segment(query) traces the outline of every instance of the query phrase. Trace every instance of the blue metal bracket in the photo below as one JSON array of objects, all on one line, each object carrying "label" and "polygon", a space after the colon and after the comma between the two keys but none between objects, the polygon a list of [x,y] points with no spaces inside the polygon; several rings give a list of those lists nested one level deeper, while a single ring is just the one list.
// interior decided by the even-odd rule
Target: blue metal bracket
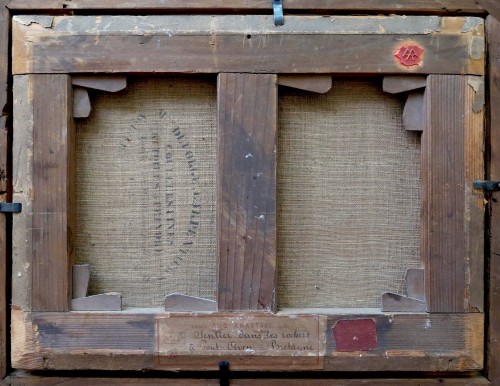
[{"label": "blue metal bracket", "polygon": [[220,386],[228,386],[230,385],[229,368],[230,365],[228,361],[221,361],[219,362],[220,382]]},{"label": "blue metal bracket", "polygon": [[282,0],[273,0],[273,4],[274,22],[275,25],[278,26],[284,25],[284,21],[283,8]]},{"label": "blue metal bracket", "polygon": [[500,182],[496,181],[475,180],[472,186],[476,189],[480,189],[486,191],[500,191]]},{"label": "blue metal bracket", "polygon": [[20,203],[9,203],[1,202],[0,205],[0,213],[18,213],[22,211],[22,204]]}]

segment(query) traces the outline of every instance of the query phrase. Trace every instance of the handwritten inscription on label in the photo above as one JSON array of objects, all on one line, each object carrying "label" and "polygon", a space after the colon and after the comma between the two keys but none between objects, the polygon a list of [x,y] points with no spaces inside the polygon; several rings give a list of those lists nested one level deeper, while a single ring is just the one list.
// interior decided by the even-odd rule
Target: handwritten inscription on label
[{"label": "handwritten inscription on label", "polygon": [[192,356],[205,356],[288,357],[299,357],[311,359],[310,363],[316,363],[319,367],[320,359],[324,356],[326,341],[325,333],[326,318],[322,316],[302,316],[298,317],[261,315],[213,316],[215,315],[179,316],[174,316],[157,317],[157,329],[158,355],[166,361],[168,357],[185,355]]}]

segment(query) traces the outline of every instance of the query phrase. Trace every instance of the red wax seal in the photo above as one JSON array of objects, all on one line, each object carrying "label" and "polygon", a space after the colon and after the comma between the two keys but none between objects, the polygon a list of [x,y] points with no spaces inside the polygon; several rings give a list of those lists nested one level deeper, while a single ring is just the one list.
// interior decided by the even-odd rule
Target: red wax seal
[{"label": "red wax seal", "polygon": [[421,56],[425,49],[417,45],[411,45],[407,46],[401,46],[395,55],[399,60],[400,63],[405,66],[410,66],[419,65],[421,62]]},{"label": "red wax seal", "polygon": [[377,329],[376,322],[372,319],[357,319],[355,320],[339,320],[333,328],[333,334],[335,341],[335,350],[338,352],[344,352],[367,351],[377,349]]}]

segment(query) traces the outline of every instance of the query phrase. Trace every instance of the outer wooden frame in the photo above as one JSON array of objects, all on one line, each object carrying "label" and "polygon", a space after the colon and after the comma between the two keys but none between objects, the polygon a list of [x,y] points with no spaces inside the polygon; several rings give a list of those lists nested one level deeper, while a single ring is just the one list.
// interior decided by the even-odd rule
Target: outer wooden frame
[{"label": "outer wooden frame", "polygon": [[[0,202],[11,201],[10,171],[9,158],[10,143],[9,138],[10,95],[9,88],[9,51],[10,17],[6,7],[7,1],[0,1],[0,34],[2,37],[0,40]],[[8,332],[8,287],[9,280],[7,276],[9,271],[10,262],[8,257],[7,220],[7,216],[0,214],[0,379],[6,376],[8,369],[8,354],[7,350]]]},{"label": "outer wooden frame", "polygon": [[[489,319],[487,357],[488,376],[491,381],[500,381],[500,205],[500,192],[493,192],[491,199],[490,216],[491,220],[490,227],[490,238],[489,285]],[[491,151],[490,156],[489,178],[500,181],[500,112],[498,106],[500,106],[500,22],[489,15],[486,22],[489,48],[489,88],[490,102],[489,119]]]},{"label": "outer wooden frame", "polygon": [[[258,23],[272,23],[268,17],[179,17],[148,19],[147,40],[132,30],[140,19],[130,24],[123,18],[107,19],[103,31],[93,18],[77,19],[23,16],[14,19],[14,74],[35,73],[16,77],[14,87],[17,129],[26,136],[15,140],[15,153],[24,155],[16,160],[15,199],[24,203],[25,211],[15,218],[15,228],[28,233],[16,232],[14,247],[15,262],[28,256],[28,268],[15,266],[22,279],[14,279],[14,303],[13,320],[13,364],[24,369],[54,368],[59,369],[217,369],[217,356],[178,355],[163,362],[156,341],[155,321],[160,314],[66,314],[71,286],[68,274],[71,251],[70,181],[72,132],[70,78],[63,73],[96,72],[208,72],[237,71],[247,68],[254,72],[315,72],[464,73],[481,76],[484,60],[476,47],[482,35],[480,23],[472,19],[414,19],[415,31],[408,30],[404,19],[365,19],[339,18],[337,31],[321,27],[326,19],[288,17],[288,27],[281,31]],[[470,188],[471,180],[482,177],[482,157],[475,150],[482,145],[482,109],[473,112],[478,78],[468,75],[429,75],[427,89],[427,113],[423,147],[424,220],[423,227],[428,309],[437,314],[393,315],[370,314],[362,317],[377,323],[377,347],[365,355],[353,358],[352,353],[336,351],[327,345],[326,352],[318,351],[321,364],[299,357],[231,357],[233,368],[314,369],[345,371],[355,368],[377,371],[390,369],[431,371],[450,370],[476,370],[482,368],[481,348],[484,315],[465,312],[482,310],[480,286],[473,259],[481,250],[482,232],[471,231],[481,224],[482,196]],[[267,97],[257,99],[276,104],[276,93],[266,94],[277,84],[276,75],[221,75],[219,83],[219,111],[234,111],[239,94],[227,94],[254,88],[257,96],[262,87]],[[272,275],[262,282],[265,296],[244,306],[240,297],[219,301],[219,309],[271,309],[274,287]],[[425,46],[425,65],[409,68],[399,65],[393,56],[398,47],[410,41]],[[235,124],[246,132],[269,126],[270,122],[257,123],[244,110],[255,103],[247,100],[242,111],[227,127],[229,134]],[[373,46],[367,56],[376,62],[361,62],[354,68],[347,65],[359,55],[344,45],[345,35],[366,47]],[[336,52],[336,58],[323,55],[310,59],[312,44],[319,30],[328,49]],[[339,320],[357,318],[330,312],[327,324],[319,326],[330,332]],[[273,146],[255,158],[265,165],[274,162]],[[183,318],[196,318],[190,314],[166,320],[166,326],[185,325]],[[446,52],[454,58],[453,67],[443,67],[437,59]],[[235,147],[241,138],[230,135],[220,149]],[[219,203],[230,205],[242,196],[224,199],[225,189],[219,195]],[[220,159],[220,172],[226,176],[225,165],[236,164],[225,156]],[[256,132],[257,147],[274,143]],[[89,340],[80,334],[75,340],[69,331],[78,325]],[[220,112],[219,127],[224,139],[226,114]],[[106,338],[104,346],[94,340],[97,333],[96,325]],[[119,43],[131,48],[126,59],[120,56]],[[264,254],[262,261],[275,265],[273,252]],[[170,60],[161,57],[163,51],[155,47],[170,47]],[[94,59],[102,49],[107,53],[106,60]],[[373,32],[376,25],[383,25],[383,33]],[[251,39],[266,43],[253,48]],[[379,47],[387,47],[384,58],[380,56]],[[150,24],[164,25],[171,26],[168,31]],[[244,275],[236,284],[247,286]],[[233,258],[219,263],[232,266]],[[261,217],[272,216],[275,210],[271,209]],[[66,20],[71,20],[71,30],[65,28]],[[275,232],[275,223],[269,222],[271,232]],[[56,101],[46,98],[47,92],[55,97]],[[188,61],[188,57],[197,57],[196,63]],[[142,60],[150,49],[149,61]]]},{"label": "outer wooden frame", "polygon": [[[404,6],[405,2],[400,2],[394,6],[403,12],[410,10],[416,12],[435,13],[458,12],[459,10],[458,6],[467,13],[482,13],[475,3],[471,2],[458,5],[457,2],[450,2],[450,8],[446,9],[442,8],[442,0],[438,6],[432,1],[416,4],[412,0],[411,5]],[[67,8],[68,6],[76,9],[87,10],[96,8],[98,5],[91,2],[79,1],[74,1],[70,3],[64,4],[49,1],[38,4],[31,2],[28,4],[21,1],[14,1],[11,5],[11,9],[20,10],[32,10],[37,7],[54,10]],[[361,8],[365,9],[371,7],[370,12],[377,12],[398,11],[398,10],[387,9],[387,5],[383,4],[371,6],[367,6],[365,2],[359,6],[351,2],[347,9],[344,5],[337,6],[329,4],[323,7],[309,2],[303,7],[312,9],[312,12],[321,11],[339,10],[354,11]],[[172,10],[177,11],[185,6],[174,3],[158,5],[153,2],[141,5],[144,8],[151,11],[166,10]],[[117,8],[128,11],[137,9],[135,7],[122,2],[116,4]],[[212,8],[219,8],[219,11],[227,10],[228,5],[219,5],[205,2],[203,3]],[[194,5],[193,8],[183,8],[191,11],[192,9],[201,10],[206,5]],[[297,4],[296,9],[302,8],[300,2],[292,4]],[[267,8],[267,5],[261,4],[262,9]],[[234,5],[231,9],[237,9],[239,5]],[[259,9],[259,5],[253,6],[252,4],[252,8]],[[113,7],[107,4],[107,8]],[[244,10],[249,10],[245,6]],[[229,4],[225,1],[224,4]]]},{"label": "outer wooden frame", "polygon": [[[302,374],[300,376],[294,375],[292,380],[285,374],[280,377],[275,375],[268,378],[248,379],[230,379],[230,385],[235,386],[273,386],[285,383],[291,386],[301,386],[305,384],[313,386],[360,386],[364,385],[377,386],[398,386],[403,384],[410,386],[425,386],[436,385],[465,386],[486,385],[490,384],[485,378],[477,376],[458,378],[416,378],[406,379],[402,378],[380,379],[373,379],[366,380],[345,378],[331,379],[313,379],[309,376]],[[220,379],[202,379],[198,378],[194,379],[148,378],[149,379],[131,378],[98,378],[94,377],[82,378],[56,377],[36,377],[24,375],[17,375],[15,374],[6,380],[9,385],[16,386],[71,386],[85,384],[90,384],[98,386],[117,385],[138,385],[159,386],[167,384],[174,386],[220,386]]]},{"label": "outer wooden frame", "polygon": [[[243,13],[262,12],[271,13],[271,8],[267,0],[256,0],[249,2],[244,2],[237,0],[192,0],[188,2],[181,0],[149,0],[143,1],[139,4],[134,1],[109,0],[104,3],[93,0],[74,0],[70,1],[48,0],[11,0],[9,6],[12,11],[82,11],[97,10],[102,11],[141,12],[186,12],[190,13],[199,12],[239,12]],[[285,7],[285,12],[299,11],[300,12],[319,13],[323,12],[333,14],[341,12],[354,13],[414,14],[418,13],[448,15],[453,14],[484,15],[486,11],[473,0],[401,0],[390,2],[383,0],[374,0],[369,2],[358,0],[347,2],[340,0],[287,0]]]}]

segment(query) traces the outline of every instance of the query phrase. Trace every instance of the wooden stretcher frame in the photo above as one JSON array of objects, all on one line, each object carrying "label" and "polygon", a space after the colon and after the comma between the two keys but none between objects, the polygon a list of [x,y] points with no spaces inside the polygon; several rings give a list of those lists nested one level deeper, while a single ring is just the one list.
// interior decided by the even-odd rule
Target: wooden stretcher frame
[{"label": "wooden stretcher frame", "polygon": [[[438,217],[438,221],[427,226],[437,226],[430,234],[434,234],[444,227],[455,230],[424,241],[424,248],[437,249],[445,255],[444,260],[426,259],[426,265],[428,306],[432,314],[423,313],[410,315],[394,313],[367,316],[376,320],[377,325],[396,335],[380,343],[384,349],[354,359],[353,355],[341,354],[324,357],[323,369],[340,371],[358,369],[364,371],[408,370],[412,371],[477,370],[482,368],[482,339],[483,317],[482,311],[482,283],[476,281],[481,275],[466,281],[460,272],[474,271],[467,257],[458,261],[459,267],[454,271],[442,268],[458,262],[453,253],[449,252],[464,233],[464,215],[468,206],[467,200],[476,201],[478,193],[470,190],[448,210],[461,212],[462,216],[449,222],[449,216]],[[35,306],[23,304],[20,311],[14,303],[13,317],[14,337],[14,362],[28,369],[47,368],[89,368],[122,369],[161,368],[155,365],[154,342],[150,343],[154,315],[139,315],[125,314],[119,315],[68,313],[70,280],[68,254],[65,248],[50,251],[56,264],[41,267],[40,276],[56,279],[42,283],[34,277],[31,289]],[[440,67],[436,60],[436,67],[428,70],[423,70],[419,67],[416,72],[429,74],[427,89],[427,130],[435,124],[453,131],[458,127],[464,135],[457,137],[450,135],[445,138],[430,130],[424,131],[423,150],[430,163],[423,162],[424,192],[428,192],[429,201],[424,201],[424,209],[435,215],[448,204],[443,201],[443,192],[437,192],[431,187],[465,184],[464,175],[469,180],[471,169],[466,165],[475,165],[474,174],[482,169],[480,159],[476,153],[467,148],[466,143],[482,143],[481,138],[468,138],[481,123],[481,119],[458,120],[453,112],[471,110],[476,91],[469,88],[471,76],[482,76],[481,65],[474,67],[470,62],[459,69],[450,69],[450,65]],[[64,121],[63,130],[71,126],[71,91],[69,74],[80,72],[119,72],[123,73],[144,72],[144,68],[123,68],[105,61],[109,68],[79,67],[71,64],[61,70],[59,62],[50,70],[30,52],[20,63],[34,66],[18,70],[14,63],[14,72],[31,74],[27,82],[35,86],[24,89],[28,94],[34,90],[33,103],[42,103],[42,107],[32,108],[34,118],[37,110],[39,115],[34,124],[49,128],[58,126]],[[95,334],[98,328],[100,336],[110,337],[109,331],[122,331],[123,335],[115,334],[116,339],[106,347],[93,346],[83,342],[85,338],[73,339],[66,333],[76,326],[82,327],[83,335]],[[347,73],[408,73],[407,69],[394,67],[394,62],[390,63],[377,57],[375,66],[369,63],[354,70],[349,67]],[[457,158],[462,165],[455,175],[429,173],[426,186],[425,171],[435,171],[430,165],[449,163],[442,155],[443,146]],[[43,116],[48,101],[35,93],[42,86],[45,96],[51,89],[62,98],[60,103],[63,108],[56,116]],[[339,68],[353,62],[348,52],[337,67],[319,67],[310,72],[316,73],[344,72]],[[137,337],[135,344],[142,346],[113,352],[113,344],[120,346],[125,337]],[[68,188],[63,189],[59,198],[49,197],[43,207],[56,203],[65,203],[71,195]],[[201,72],[244,72],[242,68],[217,68],[211,62]],[[250,66],[249,72],[260,73],[270,73],[270,67],[260,68],[250,56],[244,66]],[[328,332],[337,320],[360,318],[354,314],[349,316],[330,314],[327,319]],[[52,343],[45,347],[40,346],[40,341],[36,339],[34,331],[40,332],[40,327]],[[65,226],[70,217],[65,215],[57,220],[60,231],[56,236],[65,239]],[[185,60],[181,67],[161,68],[160,72],[187,72],[196,71],[195,67],[184,68]],[[63,188],[69,175],[63,171],[71,165],[59,165],[55,178],[61,178]],[[273,358],[263,358],[265,364],[259,363],[257,369],[277,368]],[[430,320],[438,331],[435,335],[418,327]],[[287,73],[294,69],[285,61],[285,67],[272,67],[273,73]],[[465,229],[474,229],[473,221],[482,221],[480,216],[471,216]],[[237,358],[232,358],[236,369],[254,368],[243,362],[239,364]],[[239,75],[220,76],[219,90],[223,89],[223,81]],[[300,363],[285,363],[283,369],[300,368]],[[19,1],[11,3],[11,9],[22,9],[23,3]],[[479,240],[478,236],[467,233],[463,240]],[[454,347],[455,353],[443,354],[441,348]],[[467,12],[481,14],[482,10],[472,6]],[[464,241],[461,254],[465,254],[470,244]],[[189,369],[190,366],[177,365],[174,360],[173,368]],[[52,143],[53,137],[36,141],[43,143]],[[152,4],[148,11],[157,11],[161,8]],[[409,329],[415,331],[412,337],[404,336]],[[70,143],[64,138],[62,152]],[[56,11],[61,4],[52,4],[52,10]],[[216,369],[216,360],[213,365],[207,365],[207,369]],[[37,7],[51,7],[51,1]],[[423,341],[429,344],[427,349],[419,344]],[[252,318],[251,312],[241,317]],[[412,350],[396,350],[406,346]],[[281,66],[276,59],[272,66]],[[176,12],[182,7],[171,6]],[[318,6],[318,11],[330,8]],[[189,361],[196,362],[196,358],[190,356]],[[35,259],[32,269],[37,270]],[[228,10],[220,5],[220,11]],[[443,75],[452,72],[458,75]],[[422,10],[412,8],[417,13]],[[423,12],[433,12],[427,8]],[[123,329],[124,321],[128,326]],[[31,8],[24,5],[24,10]],[[58,73],[62,75],[45,75]]]}]

